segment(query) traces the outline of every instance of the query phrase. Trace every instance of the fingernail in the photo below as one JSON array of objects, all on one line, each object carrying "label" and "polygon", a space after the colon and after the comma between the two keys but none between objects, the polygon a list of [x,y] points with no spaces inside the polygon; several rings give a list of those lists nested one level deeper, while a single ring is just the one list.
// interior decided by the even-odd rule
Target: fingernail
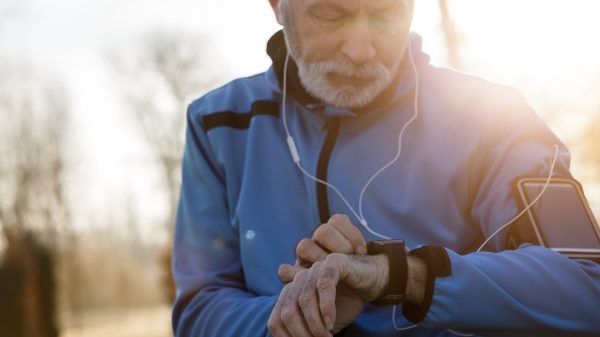
[{"label": "fingernail", "polygon": [[359,244],[357,248],[357,254],[359,255],[363,255],[367,253],[367,249],[365,245],[361,244]]},{"label": "fingernail", "polygon": [[329,316],[325,316],[324,318],[324,322],[326,326],[327,330],[331,331],[333,328],[333,324],[330,317]]}]

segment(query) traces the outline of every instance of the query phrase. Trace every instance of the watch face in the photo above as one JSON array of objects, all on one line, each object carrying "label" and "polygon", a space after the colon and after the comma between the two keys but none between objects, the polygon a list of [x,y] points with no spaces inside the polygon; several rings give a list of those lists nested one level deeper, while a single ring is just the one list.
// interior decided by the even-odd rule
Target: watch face
[{"label": "watch face", "polygon": [[373,240],[375,241],[370,241],[367,245],[367,250],[369,255],[375,255],[383,252],[385,246],[401,246],[404,250],[404,241],[402,240]]}]

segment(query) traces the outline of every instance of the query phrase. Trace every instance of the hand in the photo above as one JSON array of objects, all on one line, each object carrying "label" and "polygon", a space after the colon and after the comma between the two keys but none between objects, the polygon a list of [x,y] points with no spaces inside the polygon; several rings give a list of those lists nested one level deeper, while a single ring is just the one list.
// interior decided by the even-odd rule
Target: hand
[{"label": "hand", "polygon": [[[310,267],[313,263],[324,260],[331,253],[343,253],[349,255],[366,255],[367,251],[365,238],[357,227],[353,225],[348,216],[343,214],[334,214],[327,223],[323,224],[316,229],[311,239],[304,239],[299,242],[296,248],[296,255],[297,259],[295,265],[306,268]],[[422,259],[408,256],[408,276],[405,301],[420,305],[423,301],[425,293],[427,275],[426,264]],[[364,302],[356,293],[344,288],[338,292],[336,300],[344,303],[341,310],[348,310],[351,314],[358,308],[363,308]],[[279,270],[279,277],[285,283],[291,282],[296,272],[290,272],[289,266]],[[339,316],[344,314],[340,311]]]},{"label": "hand", "polygon": [[[311,239],[304,239],[299,242],[296,248],[296,266],[309,267],[315,262],[324,260],[329,253],[342,253],[350,255],[365,255],[367,252],[365,238],[357,227],[353,225],[348,216],[341,214],[336,214],[331,217],[327,223],[323,224],[316,229]],[[287,282],[292,280],[281,280]]]},{"label": "hand", "polygon": [[[296,266],[282,265],[279,272],[293,278],[292,282],[287,284],[282,291],[269,319],[268,326],[270,332],[276,337],[329,337],[351,323],[362,310],[365,301],[369,301],[379,296],[387,286],[389,266],[386,255],[366,256],[349,256],[344,254],[332,253],[325,260],[314,263],[310,269],[303,269]],[[354,298],[360,299],[360,307],[354,303]],[[350,307],[344,300],[353,299]]]},{"label": "hand", "polygon": [[[304,239],[299,242],[296,248],[296,267],[288,265],[282,265],[279,270],[279,277],[285,284],[293,281],[295,275],[305,268],[309,268],[316,262],[325,260],[330,252],[361,255],[367,254],[365,239],[359,229],[352,224],[348,216],[340,214],[336,214],[331,217],[327,223],[323,224],[316,229],[311,239]],[[359,294],[353,291],[346,286],[342,285],[337,289],[336,298],[336,303],[338,319],[334,325],[334,331],[338,331],[354,321],[355,317],[364,309],[364,300]]]}]

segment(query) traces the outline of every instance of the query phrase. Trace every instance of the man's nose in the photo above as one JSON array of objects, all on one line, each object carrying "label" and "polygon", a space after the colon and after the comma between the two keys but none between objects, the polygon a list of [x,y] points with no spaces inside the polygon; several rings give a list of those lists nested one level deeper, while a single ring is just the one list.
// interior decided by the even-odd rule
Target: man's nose
[{"label": "man's nose", "polygon": [[349,60],[356,64],[363,64],[373,59],[377,53],[374,45],[369,27],[368,19],[358,19],[349,26],[345,34],[341,52],[350,59]]}]

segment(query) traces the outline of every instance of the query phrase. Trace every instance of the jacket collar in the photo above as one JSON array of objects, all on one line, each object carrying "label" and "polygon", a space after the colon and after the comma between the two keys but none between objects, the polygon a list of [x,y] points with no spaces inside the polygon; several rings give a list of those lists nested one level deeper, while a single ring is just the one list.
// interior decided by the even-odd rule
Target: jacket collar
[{"label": "jacket collar", "polygon": [[[287,54],[287,47],[285,41],[284,35],[281,29],[270,38],[267,44],[267,53],[271,58],[274,70],[277,77],[277,81],[280,88],[282,88],[285,61]],[[290,57],[288,65],[287,86],[288,94],[298,101],[303,105],[315,104],[319,104],[322,102],[310,94],[305,90],[300,81],[297,64],[294,59]]]}]

